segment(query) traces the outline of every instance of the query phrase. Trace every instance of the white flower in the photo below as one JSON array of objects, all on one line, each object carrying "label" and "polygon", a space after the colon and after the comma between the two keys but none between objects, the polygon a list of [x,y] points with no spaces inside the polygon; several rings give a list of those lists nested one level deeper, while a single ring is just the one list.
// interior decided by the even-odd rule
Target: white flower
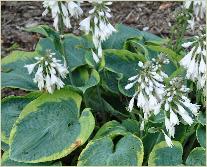
[{"label": "white flower", "polygon": [[80,28],[79,29],[83,31],[87,34],[90,32],[90,25],[91,17],[90,16],[81,21],[79,25],[80,25]]},{"label": "white flower", "polygon": [[75,3],[72,1],[70,2],[68,2],[68,9],[71,15],[72,16],[78,18],[81,14],[82,16],[83,12],[79,5]]},{"label": "white flower", "polygon": [[64,24],[67,28],[71,28],[70,19],[71,16],[77,18],[83,13],[82,9],[75,3],[71,1],[67,3],[63,1],[49,0],[45,0],[43,3],[43,7],[46,8],[45,10],[42,14],[44,17],[48,12],[49,10],[47,9],[50,9],[52,14],[52,18],[54,19],[53,25],[58,32],[59,29],[59,17],[63,17],[62,18]]},{"label": "white flower", "polygon": [[164,92],[164,88],[163,81],[166,76],[167,78],[167,76],[161,69],[161,65],[169,62],[165,60],[166,58],[162,55],[164,54],[160,54],[157,58],[145,63],[139,62],[138,65],[140,67],[139,74],[131,77],[127,80],[131,81],[125,86],[126,91],[127,90],[128,90],[135,86],[136,86],[137,89],[129,103],[128,110],[129,112],[132,111],[134,105],[134,101],[136,98],[137,102],[136,106],[142,109],[143,109],[144,117],[144,119],[147,119],[152,113],[155,115],[159,113],[160,109],[160,103],[162,99],[162,96]]},{"label": "white flower", "polygon": [[[185,43],[182,46],[186,49],[190,50],[191,51],[187,53],[180,62],[181,66],[182,66],[186,69],[187,73],[186,75],[187,79],[189,79],[197,83],[197,87],[198,89],[202,89],[205,91],[206,84],[206,44],[205,39],[206,41],[205,35],[202,35],[198,37],[196,36],[194,41]],[[204,91],[204,95],[205,93]]]},{"label": "white flower", "polygon": [[[192,104],[187,96],[187,94],[189,91],[189,89],[184,85],[183,84],[183,80],[182,82],[181,78],[173,78],[168,86],[165,90],[164,96],[162,102],[161,101],[161,106],[163,106],[165,114],[165,127],[168,133],[169,133],[169,137],[174,137],[175,131],[175,125],[179,125],[179,121],[180,122],[177,115],[180,115],[185,122],[190,125],[192,125],[194,120],[193,119],[193,114],[195,118],[197,115],[199,108],[200,107],[196,104]],[[170,116],[169,118],[167,117]],[[169,99],[170,97],[170,101]]]},{"label": "white flower", "polygon": [[23,66],[25,67],[29,70],[28,71],[30,75],[32,73],[34,69],[37,64],[38,63],[36,63],[32,64]]},{"label": "white flower", "polygon": [[172,148],[173,144],[171,138],[169,137],[163,132],[164,134],[165,140],[168,146]]},{"label": "white flower", "polygon": [[34,77],[33,81],[38,84],[38,88],[41,90],[45,89],[46,90],[50,93],[53,93],[56,87],[59,89],[65,86],[61,78],[66,78],[66,75],[69,73],[67,69],[64,65],[60,64],[61,61],[54,58],[52,57],[56,54],[54,53],[49,52],[45,57],[41,57],[41,58],[38,57],[34,58],[38,61],[36,63],[28,65],[25,65],[25,66],[28,70],[29,74],[31,74],[37,64],[38,66],[38,67]]},{"label": "white flower", "polygon": [[92,49],[92,55],[95,62],[98,63],[99,62],[99,58],[93,51]]},{"label": "white flower", "polygon": [[38,68],[38,69],[35,75],[35,78],[32,80],[36,83],[38,83],[38,87],[41,91],[44,87],[44,81],[43,72],[43,68],[40,64]]},{"label": "white flower", "polygon": [[[100,60],[102,58],[102,48],[101,43],[107,39],[112,33],[116,31],[114,27],[110,24],[108,18],[111,18],[110,11],[110,9],[106,6],[112,4],[107,2],[101,1],[90,1],[93,3],[94,7],[93,9],[89,11],[89,16],[80,22],[80,27],[78,28],[86,33],[86,34],[91,33],[94,46],[97,51],[98,54],[96,54],[99,58]],[[98,61],[96,56],[95,55],[93,51],[92,54],[95,62],[101,62],[99,61],[101,60]]]},{"label": "white flower", "polygon": [[186,0],[184,6],[184,7],[188,9],[190,6],[192,2],[193,4],[193,10],[195,15],[197,19],[203,19],[205,17],[206,13],[206,0]]}]

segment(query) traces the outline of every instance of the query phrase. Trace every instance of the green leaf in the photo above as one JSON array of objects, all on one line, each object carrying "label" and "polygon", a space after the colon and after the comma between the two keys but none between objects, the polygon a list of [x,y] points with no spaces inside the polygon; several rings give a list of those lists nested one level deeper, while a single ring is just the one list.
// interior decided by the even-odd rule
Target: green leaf
[{"label": "green leaf", "polygon": [[13,125],[19,116],[23,108],[29,103],[40,95],[39,93],[32,93],[26,96],[10,96],[3,99],[1,105],[1,116],[2,120],[1,125],[1,131],[2,137],[1,135],[1,140],[6,143],[9,144],[9,140],[10,132],[12,128]]},{"label": "green leaf", "polygon": [[3,154],[1,162],[2,167],[3,166],[62,166],[62,164],[59,160],[59,162],[49,161],[51,162],[37,163],[33,164],[29,163],[26,163],[14,161],[9,158],[9,151],[7,151]]},{"label": "green leaf", "polygon": [[206,148],[206,126],[199,125],[196,131],[196,133],[197,139],[199,143],[201,146],[201,147]]},{"label": "green leaf", "polygon": [[[78,89],[82,92],[83,92],[84,94],[87,89],[92,87],[96,85],[100,82],[100,78],[99,74],[95,69],[91,69],[84,67],[80,67],[78,68],[74,71],[72,73],[73,82],[75,86],[71,86]],[[67,81],[66,84],[68,83]]]},{"label": "green leaf", "polygon": [[144,153],[143,152],[143,146],[141,140],[137,137],[133,135],[129,134],[121,138],[117,143],[113,143],[112,139],[111,138],[107,136],[99,139],[90,141],[80,155],[78,161],[78,166],[98,166],[96,165],[103,166],[138,166],[142,165],[143,157]]},{"label": "green leaf", "polygon": [[153,146],[155,145],[160,134],[161,133],[156,132],[158,133],[153,133],[151,134],[149,133],[142,138],[142,140],[144,147],[144,151],[145,157],[144,157],[146,160],[152,150]]},{"label": "green leaf", "polygon": [[38,33],[46,37],[50,37],[52,36],[56,37],[54,36],[58,37],[59,36],[58,32],[53,29],[47,25],[38,25],[33,27],[27,28],[24,30],[28,32],[33,32]]},{"label": "green leaf", "polygon": [[9,55],[2,59],[2,69],[1,78],[2,76],[1,84],[2,88],[9,87],[16,88],[20,88],[26,90],[33,91],[38,90],[37,86],[33,81],[33,76],[29,75],[27,70],[24,66],[27,64],[31,64],[36,62],[34,58],[35,57],[39,55],[35,52],[28,52],[18,51],[14,51]]},{"label": "green leaf", "polygon": [[9,150],[9,145],[4,142],[1,141],[1,151],[2,149],[5,153],[5,151]]},{"label": "green leaf", "polygon": [[87,55],[89,50],[88,48],[93,46],[90,46],[90,41],[88,41],[88,39],[81,37],[76,36],[71,34],[68,34],[64,36],[64,43],[63,43],[65,50],[66,60],[70,70],[72,71],[76,69],[78,67],[86,64],[85,57],[85,55]]},{"label": "green leaf", "polygon": [[173,166],[182,164],[182,159],[183,149],[181,144],[177,141],[173,141],[174,146],[171,148],[167,145],[165,141],[163,141],[155,145],[151,153],[150,154],[148,162],[149,167],[150,166]]},{"label": "green leaf", "polygon": [[[121,119],[129,117],[125,114],[121,112],[123,110],[119,111],[118,110],[114,108],[114,104],[112,107],[112,105],[108,99],[106,101],[103,97],[99,97],[97,91],[97,89],[92,89],[94,90],[86,91],[85,98],[86,101],[89,107],[93,109],[93,111],[98,112],[103,111],[101,112],[106,112]],[[120,107],[120,104],[119,105]]]},{"label": "green leaf", "polygon": [[138,30],[122,24],[117,24],[115,27],[117,31],[118,32],[114,32],[107,40],[103,42],[103,49],[123,49],[124,44],[127,39],[131,38],[140,37],[138,36],[143,36],[146,41],[160,41],[163,39],[153,34],[147,32],[141,31]]},{"label": "green leaf", "polygon": [[100,72],[101,82],[102,87],[106,90],[112,92],[110,93],[119,94],[118,83],[118,81],[120,77],[119,75],[115,73],[105,69]]},{"label": "green leaf", "polygon": [[121,93],[127,96],[133,96],[135,90],[134,89],[126,90],[123,88],[127,85],[128,81],[128,78],[132,76],[137,75],[138,69],[139,71],[138,62],[141,61],[145,61],[145,58],[129,51],[125,50],[107,49],[108,50],[104,50],[105,56],[105,69],[112,72],[116,73],[120,75],[118,86]]},{"label": "green leaf", "polygon": [[197,147],[193,149],[190,153],[186,161],[186,165],[189,166],[206,166],[206,152],[204,148],[200,147]]},{"label": "green leaf", "polygon": [[198,122],[204,126],[205,124],[206,126],[206,113],[204,112],[199,112],[199,114],[197,118],[198,118]]},{"label": "green leaf", "polygon": [[81,101],[81,96],[67,87],[65,88],[54,92],[52,95],[46,93],[34,100],[30,103],[24,108],[16,122],[11,131],[9,140],[10,144],[10,159],[20,162],[33,163],[49,161],[58,159],[63,157],[69,154],[78,147],[86,142],[92,132],[94,128],[95,123],[94,118],[92,114],[89,109],[85,109],[80,116],[79,112]]},{"label": "green leaf", "polygon": [[148,48],[153,50],[159,52],[165,53],[169,60],[173,62],[177,65],[177,63],[180,59],[181,57],[182,56],[177,54],[177,53],[170,49],[163,46],[157,45],[147,45]]},{"label": "green leaf", "polygon": [[106,49],[108,50],[104,50],[105,58],[105,68],[110,71],[121,74],[125,76],[129,76],[134,75],[138,72],[136,70],[138,67],[138,62],[140,61],[144,62],[145,60],[145,58],[137,55],[137,54],[131,52],[126,50]]},{"label": "green leaf", "polygon": [[127,130],[128,131],[134,134],[139,136],[140,135],[139,131],[140,133],[140,123],[138,121],[131,119],[126,119],[122,121],[122,126],[124,126]]},{"label": "green leaf", "polygon": [[126,129],[118,122],[114,120],[112,121],[110,121],[106,123],[99,129],[94,138],[95,139],[102,138],[100,137],[108,136],[113,139],[114,138],[119,135],[124,135],[128,133]]}]

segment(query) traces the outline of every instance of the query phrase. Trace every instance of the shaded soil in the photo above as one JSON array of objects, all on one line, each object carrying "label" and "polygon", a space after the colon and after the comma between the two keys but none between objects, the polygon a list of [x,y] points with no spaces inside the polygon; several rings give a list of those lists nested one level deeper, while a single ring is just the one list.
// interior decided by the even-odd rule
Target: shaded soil
[{"label": "shaded soil", "polygon": [[[25,32],[23,29],[27,27],[30,27],[41,24],[47,24],[52,26],[53,21],[50,14],[42,18],[42,13],[44,10],[42,6],[42,2],[27,2],[22,2],[2,1],[1,4],[1,34],[2,32],[1,41],[2,46],[1,51],[2,58],[12,51],[16,49],[21,50],[25,50],[29,51],[34,50],[36,44],[39,38],[37,34]],[[175,18],[174,13],[182,4],[182,2],[113,2],[111,7],[113,17],[111,18],[111,22],[114,26],[117,23],[122,23],[138,29],[144,29],[160,36],[168,36],[170,29],[171,25],[173,25]],[[22,95],[26,93],[20,90],[6,89],[2,89],[2,97],[10,95]],[[79,34],[78,24],[79,22],[72,19],[71,21],[73,28],[65,31],[67,32],[71,32],[75,34]],[[84,11],[89,11],[87,10],[91,8],[90,4],[84,3],[82,7]],[[87,15],[87,12],[84,13]],[[81,17],[84,18],[85,16]]]}]

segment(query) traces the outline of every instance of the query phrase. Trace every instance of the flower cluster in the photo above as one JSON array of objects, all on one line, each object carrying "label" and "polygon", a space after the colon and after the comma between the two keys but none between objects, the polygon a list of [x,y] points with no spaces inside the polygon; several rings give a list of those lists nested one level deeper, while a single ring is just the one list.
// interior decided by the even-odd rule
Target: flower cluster
[{"label": "flower cluster", "polygon": [[186,9],[187,7],[187,10],[190,6],[192,2],[193,4],[193,10],[194,14],[196,17],[196,19],[201,19],[205,18],[206,10],[206,0],[186,0],[184,5]]},{"label": "flower cluster", "polygon": [[175,133],[175,126],[179,124],[179,120],[178,115],[182,117],[182,118],[187,124],[192,125],[193,123],[193,117],[197,116],[198,111],[200,107],[196,104],[192,104],[186,94],[190,91],[189,90],[184,84],[183,86],[183,82],[181,78],[176,77],[171,80],[169,85],[170,86],[166,87],[163,99],[161,103],[161,105],[164,109],[165,113],[165,127],[168,133],[168,135],[165,134],[165,138],[167,143],[171,148],[172,146],[171,137],[175,138],[174,137]]},{"label": "flower cluster", "polygon": [[155,115],[156,114],[160,111],[160,106],[158,105],[161,101],[163,96],[164,91],[164,87],[165,87],[163,83],[164,79],[168,76],[164,73],[161,68],[163,64],[168,64],[169,60],[165,58],[163,54],[160,54],[156,59],[152,59],[152,61],[149,61],[145,63],[139,62],[138,64],[141,69],[139,70],[139,74],[128,79],[131,83],[127,84],[125,87],[126,91],[127,90],[131,88],[135,85],[136,85],[136,91],[129,103],[128,110],[132,111],[134,104],[134,100],[137,99],[137,107],[139,107],[143,109],[144,117],[145,120],[150,116],[152,111]]},{"label": "flower cluster", "polygon": [[59,30],[58,23],[60,18],[61,18],[64,24],[67,28],[71,28],[70,19],[71,16],[77,18],[81,15],[82,15],[83,12],[79,5],[73,2],[74,1],[70,1],[66,3],[65,3],[61,1],[51,0],[47,0],[43,2],[43,7],[46,8],[42,15],[45,16],[48,12],[49,8],[50,9],[52,14],[52,19],[53,17],[54,21],[53,25],[57,31]]},{"label": "flower cluster", "polygon": [[34,77],[33,81],[38,84],[38,88],[41,90],[45,89],[46,90],[50,93],[53,93],[56,87],[59,89],[63,87],[64,85],[63,80],[62,82],[61,78],[66,78],[66,75],[69,73],[67,69],[64,65],[60,64],[61,61],[53,57],[55,54],[56,53],[51,53],[49,50],[48,53],[45,57],[36,57],[34,58],[38,61],[37,62],[33,64],[25,65],[25,66],[28,70],[29,74],[31,74],[34,70],[35,67],[38,66],[37,70]]},{"label": "flower cluster", "polygon": [[197,88],[200,89],[204,89],[205,91],[206,83],[206,39],[205,35],[200,35],[202,36],[195,36],[195,40],[191,42],[184,43],[182,46],[187,49],[190,50],[184,57],[180,62],[180,63],[187,71],[187,76],[186,74],[187,79],[191,79],[193,81],[197,82]]},{"label": "flower cluster", "polygon": [[191,18],[193,19],[189,20],[188,21],[189,27],[194,31],[196,23],[197,24],[198,24],[200,28],[200,26],[199,21],[203,19],[205,19],[206,11],[206,0],[186,0],[184,4],[184,7],[188,9],[189,9],[192,3],[193,7],[193,13],[194,13]]},{"label": "flower cluster", "polygon": [[110,2],[95,1],[94,3],[94,7],[93,9],[89,11],[89,16],[80,22],[80,30],[84,31],[86,34],[91,33],[92,33],[92,37],[95,48],[97,52],[97,55],[96,53],[92,51],[93,58],[96,63],[98,63],[100,60],[102,56],[102,48],[101,43],[109,37],[112,33],[116,31],[115,29],[110,23],[108,19],[112,17],[110,13],[108,12],[112,11],[106,6],[113,4]]}]

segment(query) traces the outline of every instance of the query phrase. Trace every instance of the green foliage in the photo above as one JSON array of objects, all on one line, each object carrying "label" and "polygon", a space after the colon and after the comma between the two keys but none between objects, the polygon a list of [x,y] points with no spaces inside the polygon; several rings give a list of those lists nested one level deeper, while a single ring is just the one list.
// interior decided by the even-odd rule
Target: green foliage
[{"label": "green foliage", "polygon": [[30,163],[26,163],[14,161],[9,158],[9,152],[8,151],[4,152],[4,153],[1,160],[1,165],[4,166],[62,166],[62,163],[59,161],[55,162],[53,161],[38,163],[32,163],[34,164]]},{"label": "green foliage", "polygon": [[200,125],[200,127],[199,125],[196,131],[196,135],[199,142],[201,146],[201,147],[206,148],[206,130],[205,126]]},{"label": "green foliage", "polygon": [[45,94],[42,95],[30,103],[24,108],[16,122],[11,131],[10,138],[10,158],[17,161],[22,162],[27,162],[33,163],[49,161],[58,159],[65,156],[74,150],[81,145],[85,143],[88,138],[93,130],[94,126],[94,119],[89,109],[85,109],[80,116],[79,112],[81,101],[81,96],[76,93],[68,88],[60,90],[51,95]]},{"label": "green foliage", "polygon": [[193,149],[190,153],[186,161],[186,165],[191,166],[206,166],[206,150],[204,148],[200,147],[197,147]]},{"label": "green foliage", "polygon": [[23,108],[29,103],[40,95],[41,94],[36,93],[32,93],[26,96],[20,97],[22,96],[10,96],[3,99],[1,105],[1,116],[2,120],[1,125],[1,133],[2,141],[8,144],[9,144],[9,140],[10,132],[12,128],[13,125],[19,116]]},{"label": "green foliage", "polygon": [[182,163],[182,158],[183,150],[182,146],[179,142],[175,141],[173,141],[174,146],[171,148],[167,145],[165,141],[163,141],[155,145],[151,153],[150,154],[149,158],[148,165],[153,166],[170,166],[181,165]]},{"label": "green foliage", "polygon": [[119,122],[115,121],[111,121],[109,122],[108,122],[102,126],[96,134],[94,138],[95,139],[100,138],[106,136],[108,136],[113,139],[114,138],[119,135],[123,135],[127,134],[127,131]]},{"label": "green foliage", "polygon": [[[2,59],[2,88],[17,88],[28,91],[27,96],[10,96],[3,99],[2,102],[1,145],[4,152],[2,159],[2,166],[51,166],[56,165],[61,166],[62,162],[68,161],[69,164],[82,166],[103,165],[119,166],[164,165],[205,165],[206,131],[206,121],[204,107],[201,107],[201,111],[192,126],[187,125],[182,122],[176,126],[175,141],[173,141],[174,146],[170,149],[164,140],[164,136],[162,131],[165,119],[165,111],[161,110],[159,114],[150,116],[149,121],[146,121],[144,130],[141,130],[141,123],[144,117],[141,108],[133,109],[131,113],[126,109],[136,88],[126,90],[125,86],[129,83],[128,78],[138,74],[140,72],[139,61],[144,62],[156,57],[162,52],[169,58],[170,64],[164,66],[164,72],[170,76],[165,81],[166,86],[171,79],[177,76],[185,77],[185,70],[179,66],[179,62],[182,57],[181,53],[173,50],[165,45],[168,41],[153,34],[145,32],[120,24],[116,26],[117,32],[114,32],[107,40],[103,42],[103,56],[100,63],[96,64],[92,56],[91,50],[94,46],[90,35],[76,36],[72,34],[67,34],[61,35],[50,27],[45,25],[41,25],[32,28],[26,29],[28,32],[39,33],[41,37],[34,51],[30,52],[20,51],[14,51],[6,57]],[[37,86],[33,81],[34,76],[34,72],[30,75],[24,66],[36,62],[35,57],[43,57],[48,49],[55,53],[55,57],[60,60],[62,64],[66,63],[69,73],[63,81],[65,85],[60,90],[56,90],[52,95],[43,90],[40,92]],[[192,87],[192,95],[189,96],[193,102],[195,99],[194,90]],[[195,148],[198,144],[202,147]],[[191,139],[192,135],[196,138]]]},{"label": "green foliage", "polygon": [[109,166],[118,166],[116,165],[126,166],[130,165],[134,166],[138,166],[142,164],[143,156],[143,146],[141,140],[137,137],[133,135],[129,134],[128,135],[124,135],[120,140],[118,140],[116,144],[109,136],[102,137],[102,138],[90,141],[86,147],[82,152],[79,158],[78,162],[78,166],[94,166],[98,165]]}]

